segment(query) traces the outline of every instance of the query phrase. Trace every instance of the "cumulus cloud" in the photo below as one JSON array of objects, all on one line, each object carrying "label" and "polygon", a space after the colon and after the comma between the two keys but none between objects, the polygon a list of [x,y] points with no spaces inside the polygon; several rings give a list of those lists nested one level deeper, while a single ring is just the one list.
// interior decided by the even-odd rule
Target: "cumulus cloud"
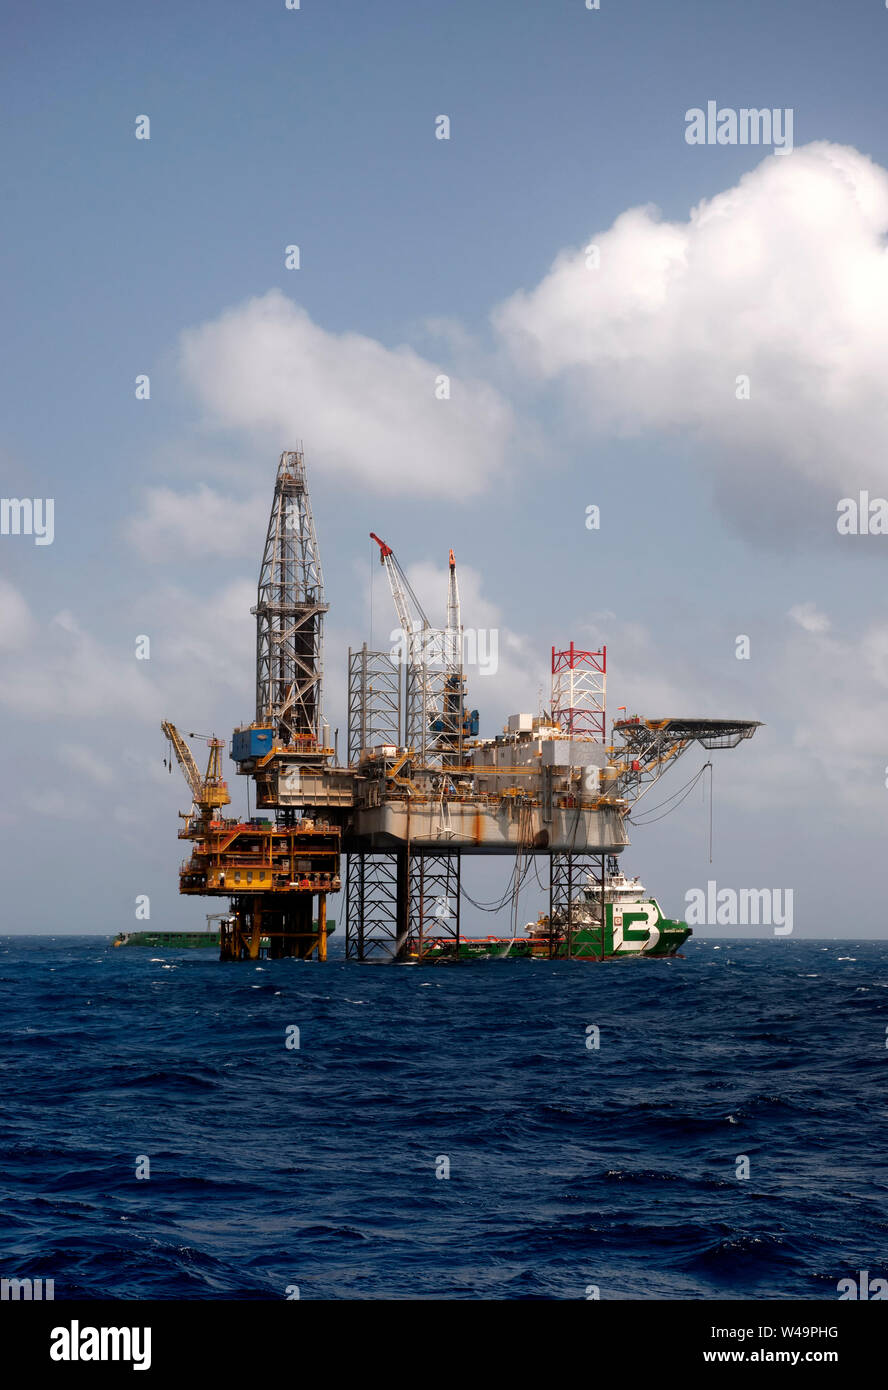
[{"label": "cumulus cloud", "polygon": [[815,770],[821,791],[835,797],[838,802],[867,809],[880,819],[884,816],[888,762],[884,712],[888,701],[888,622],[882,619],[862,624],[857,631],[837,630],[831,625],[800,631],[786,645],[780,670],[775,673],[775,681],[783,687],[793,746]]},{"label": "cumulus cloud", "polygon": [[[130,635],[113,642],[95,635],[78,615],[65,608],[49,618],[31,616],[20,594],[9,585],[4,596],[5,610],[15,615],[16,660],[0,665],[0,706],[26,718],[66,720],[105,720],[122,716],[130,724],[157,724],[162,717],[187,720],[219,719],[235,698],[243,712],[252,714],[255,621],[249,610],[255,599],[255,584],[237,580],[213,590],[208,599],[168,583],[137,599],[138,614],[130,619]],[[59,753],[67,767],[84,772],[93,752],[68,743]],[[150,660],[136,658],[136,636],[150,637]]]},{"label": "cumulus cloud", "polygon": [[[858,825],[860,811],[884,815],[888,761],[884,712],[888,699],[888,622],[882,617],[849,630],[809,603],[798,605],[787,615],[757,622],[750,663],[726,655],[731,643],[712,644],[703,614],[695,627],[697,660],[693,663],[681,643],[612,612],[596,614],[587,628],[591,645],[608,644],[608,709],[612,718],[619,703],[646,717],[699,715],[761,719],[762,725],[751,739],[729,753],[688,752],[685,756],[689,777],[696,762],[711,756],[718,767],[727,759],[724,773],[717,773],[720,796],[759,815],[765,802],[770,811],[828,805],[830,817]],[[669,772],[669,791],[682,784],[683,774]]]},{"label": "cumulus cloud", "polygon": [[26,601],[16,588],[7,581],[0,579],[0,649],[12,650],[26,643],[33,630],[33,621]]},{"label": "cumulus cloud", "polygon": [[159,639],[151,649],[160,664],[165,696],[176,708],[191,707],[190,719],[198,718],[200,711],[228,705],[236,698],[247,717],[252,717],[254,700],[256,620],[249,610],[256,601],[256,581],[236,580],[214,590],[205,598],[175,586],[165,586],[146,600],[145,613],[146,628],[156,630]]},{"label": "cumulus cloud", "polygon": [[98,754],[95,749],[79,744],[64,744],[59,747],[58,755],[62,762],[76,773],[85,776],[99,786],[109,786],[114,780],[114,771]]},{"label": "cumulus cloud", "polygon": [[144,558],[163,564],[171,560],[185,561],[256,553],[269,508],[269,489],[244,501],[237,501],[202,483],[191,492],[179,492],[167,487],[150,488],[145,493],[140,511],[128,520],[124,529],[126,538]]},{"label": "cumulus cloud", "polygon": [[305,443],[314,462],[345,477],[381,488],[421,494],[477,494],[504,465],[512,424],[511,408],[492,386],[478,379],[451,378],[449,399],[436,398],[436,380],[445,370],[405,346],[392,350],[359,333],[331,333],[314,323],[306,311],[275,290],[225,313],[215,321],[184,333],[181,348],[182,370],[213,424],[251,432],[273,453]]},{"label": "cumulus cloud", "polygon": [[[520,711],[536,712],[540,703],[547,704],[549,696],[549,676],[546,652],[535,646],[527,637],[504,624],[500,608],[484,596],[482,575],[472,567],[461,563],[457,557],[462,622],[464,631],[463,658],[467,689],[467,708],[479,708],[483,734],[493,734],[508,714]],[[449,571],[428,560],[407,566],[406,574],[433,628],[443,628],[446,624]],[[384,649],[397,644],[398,625],[393,606],[378,624],[378,645]]]},{"label": "cumulus cloud", "polygon": [[[71,610],[63,610],[55,614],[47,626],[34,620],[27,633],[18,633],[16,660],[0,666],[0,705],[28,718],[97,718],[126,711],[137,716],[147,717],[156,702],[156,692],[143,662],[136,661],[133,646],[126,652],[110,650],[83,628]],[[12,601],[22,612],[24,602],[19,594]]]},{"label": "cumulus cloud", "polygon": [[[888,487],[888,398],[883,387],[888,352],[888,172],[854,149],[821,142],[795,150],[790,157],[769,157],[729,189],[695,206],[686,222],[663,221],[654,207],[631,208],[591,239],[601,264],[587,247],[562,252],[537,288],[516,294],[494,311],[494,323],[508,356],[529,378],[564,384],[583,422],[597,432],[682,431],[706,445],[706,468],[730,486],[741,487],[753,476],[772,482],[777,474],[839,495],[858,486]],[[749,379],[749,399],[742,399],[742,377]]]},{"label": "cumulus cloud", "polygon": [[818,610],[813,603],[810,602],[793,606],[789,611],[789,616],[795,620],[804,630],[813,633],[820,633],[828,631],[831,625],[829,618]]}]

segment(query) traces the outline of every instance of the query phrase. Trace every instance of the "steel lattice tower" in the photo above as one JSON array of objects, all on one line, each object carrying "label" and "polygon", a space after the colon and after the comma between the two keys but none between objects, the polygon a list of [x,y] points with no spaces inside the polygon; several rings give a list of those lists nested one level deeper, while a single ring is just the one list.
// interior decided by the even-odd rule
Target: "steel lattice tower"
[{"label": "steel lattice tower", "polygon": [[552,689],[551,700],[553,720],[560,724],[563,732],[572,738],[591,739],[604,744],[606,733],[606,646],[599,651],[579,650],[572,641],[569,649],[561,651],[552,648]]},{"label": "steel lattice tower", "polygon": [[300,740],[322,745],[321,717],[323,616],[329,609],[325,603],[322,570],[306,482],[304,459],[301,451],[281,454],[259,580],[257,606],[251,611],[257,616],[257,668],[256,723],[274,729],[276,738],[285,746]]},{"label": "steel lattice tower", "polygon": [[348,652],[348,765],[356,765],[363,750],[375,744],[399,745],[401,741],[401,682],[400,667],[393,662],[387,652],[370,651],[365,642],[360,650]]}]

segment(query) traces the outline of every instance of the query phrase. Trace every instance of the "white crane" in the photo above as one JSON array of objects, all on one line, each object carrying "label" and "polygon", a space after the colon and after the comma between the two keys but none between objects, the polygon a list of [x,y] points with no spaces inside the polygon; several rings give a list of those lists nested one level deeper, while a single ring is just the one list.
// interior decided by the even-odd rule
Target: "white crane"
[{"label": "white crane", "polygon": [[380,561],[386,568],[397,613],[403,634],[409,662],[417,666],[422,665],[422,633],[434,633],[427,617],[392,549],[372,531],[369,535],[380,547]]},{"label": "white crane", "polygon": [[[440,752],[441,748],[452,744],[446,733],[450,725],[447,677],[450,673],[451,602],[455,602],[454,614],[457,627],[457,661],[458,657],[459,602],[454,561],[451,573],[447,632],[433,628],[393,550],[374,532],[369,535],[380,547],[380,560],[386,569],[402,633],[406,661],[418,686],[420,711],[419,727],[411,718],[408,698],[408,723],[407,742],[414,740],[420,753]],[[434,662],[441,662],[446,670],[443,682],[430,668]]]},{"label": "white crane", "polygon": [[457,672],[461,670],[462,633],[460,602],[454,553],[451,547],[449,554],[449,575],[447,621],[447,639],[445,651],[445,660],[449,670]]},{"label": "white crane", "polygon": [[451,547],[449,554],[449,569],[447,619],[443,658],[445,673],[443,697],[443,712],[442,745],[446,744],[452,752],[457,753],[461,750],[462,738],[464,731],[464,711],[465,693],[462,664],[463,634],[462,630],[460,602],[454,553]]}]

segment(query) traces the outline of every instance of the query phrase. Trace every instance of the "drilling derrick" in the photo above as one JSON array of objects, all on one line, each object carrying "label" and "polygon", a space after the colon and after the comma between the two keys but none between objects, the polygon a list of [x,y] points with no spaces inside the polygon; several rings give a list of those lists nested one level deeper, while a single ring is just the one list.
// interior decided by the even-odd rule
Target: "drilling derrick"
[{"label": "drilling derrick", "polygon": [[[280,457],[259,577],[257,601],[256,719],[234,731],[231,752],[240,773],[254,779],[257,808],[274,814],[251,823],[259,833],[263,852],[278,872],[270,891],[238,874],[240,890],[232,898],[232,924],[222,932],[222,958],[254,958],[265,941],[270,957],[291,956],[326,958],[326,896],[340,888],[340,827],[329,820],[329,809],[343,798],[329,772],[332,756],[322,715],[323,617],[328,610],[302,452],[290,451]],[[315,894],[317,898],[317,919],[312,915]]]},{"label": "drilling derrick", "polygon": [[288,452],[281,455],[260,573],[257,605],[252,611],[257,616],[256,725],[270,729],[280,745],[299,746],[313,754],[322,743],[321,711],[323,615],[329,610],[324,601],[323,576],[301,452]]}]

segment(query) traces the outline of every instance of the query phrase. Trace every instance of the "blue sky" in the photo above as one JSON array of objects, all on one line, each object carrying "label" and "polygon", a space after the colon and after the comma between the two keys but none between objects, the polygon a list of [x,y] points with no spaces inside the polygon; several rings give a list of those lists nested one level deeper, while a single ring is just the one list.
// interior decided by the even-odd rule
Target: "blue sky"
[{"label": "blue sky", "polygon": [[[129,927],[135,895],[149,892],[157,926],[200,921],[203,906],[176,898],[176,811],[185,793],[161,771],[160,718],[225,734],[252,711],[252,598],[277,455],[303,440],[332,610],[327,641],[330,722],[341,723],[345,649],[368,634],[369,529],[384,535],[438,603],[449,546],[461,562],[466,623],[501,627],[507,657],[497,678],[471,688],[487,734],[535,697],[552,643],[608,641],[611,708],[758,717],[768,728],[716,765],[716,862],[709,866],[700,806],[637,833],[626,861],[675,916],[694,885],[793,888],[797,933],[884,932],[871,910],[884,884],[886,633],[881,537],[838,537],[835,501],[862,488],[887,496],[885,419],[877,387],[886,344],[884,67],[888,10],[874,3],[617,3],[393,3],[129,4],[6,4],[2,21],[5,225],[0,493],[56,499],[54,544],[0,536],[5,881],[3,931]],[[794,152],[685,143],[685,112],[712,99],[727,107],[793,108]],[[564,312],[551,266],[595,241],[608,250],[594,287],[568,264]],[[407,396],[440,370],[453,375],[453,400],[438,411]],[[646,279],[639,256],[672,256],[682,295]],[[379,576],[372,600],[377,641],[394,625]],[[714,232],[702,232],[690,209],[720,197]],[[742,370],[753,376],[746,415],[730,384]],[[139,633],[152,636],[151,663],[132,658]],[[752,660],[734,659],[736,634],[751,635]],[[134,399],[137,374],[151,375],[151,401]],[[301,269],[284,269],[284,247],[301,246]],[[690,753],[664,795],[703,761]],[[138,115],[150,115],[151,141],[134,139]],[[601,530],[583,525],[589,503],[601,506]],[[434,139],[438,114],[450,115],[451,139]]]}]

